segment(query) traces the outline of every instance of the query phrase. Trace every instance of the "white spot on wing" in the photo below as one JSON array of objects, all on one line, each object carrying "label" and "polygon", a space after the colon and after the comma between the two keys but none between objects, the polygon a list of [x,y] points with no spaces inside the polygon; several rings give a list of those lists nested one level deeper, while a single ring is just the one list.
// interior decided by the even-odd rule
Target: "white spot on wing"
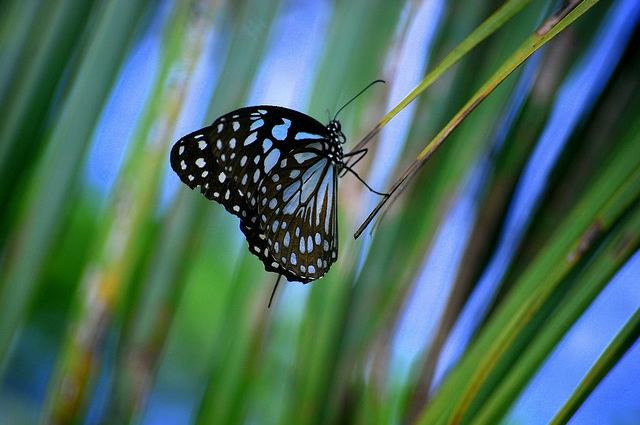
[{"label": "white spot on wing", "polygon": [[278,140],[282,141],[286,139],[291,123],[291,121],[287,119],[283,119],[284,123],[279,125],[274,126],[272,130],[272,134],[275,139]]},{"label": "white spot on wing", "polygon": [[[299,181],[294,181],[294,183],[290,185],[284,190],[283,195],[283,201],[288,202],[295,193],[300,190],[301,186],[301,182],[298,180]],[[290,215],[293,212],[289,212]]]},{"label": "white spot on wing", "polygon": [[307,241],[307,252],[311,253],[313,250],[313,241],[311,236],[308,236]]},{"label": "white spot on wing", "polygon": [[264,125],[264,120],[260,119],[258,119],[251,124],[250,129],[252,131],[254,131]]},{"label": "white spot on wing", "polygon": [[[327,185],[327,178],[332,173],[326,173],[321,182],[320,180],[325,167],[328,165],[328,159],[324,159],[319,161],[303,173],[302,180],[305,182],[302,188],[301,199],[301,203],[307,203],[311,195],[316,192],[316,188],[322,192],[323,186]],[[320,189],[317,185],[321,185]]]},{"label": "white spot on wing", "polygon": [[323,144],[320,142],[317,142],[306,145],[307,150],[308,149],[316,149],[322,151],[325,149]]},{"label": "white spot on wing", "polygon": [[300,152],[293,155],[293,156],[298,163],[301,164],[308,160],[313,158],[317,156],[317,154],[312,152]]},{"label": "white spot on wing", "polygon": [[245,145],[243,146],[247,146],[253,143],[257,140],[257,133],[253,132],[255,133],[250,133],[248,137],[245,140],[243,144]]},{"label": "white spot on wing", "polygon": [[268,138],[263,141],[263,151],[266,153],[273,145],[272,141]]},{"label": "white spot on wing", "polygon": [[299,205],[299,196],[294,196],[289,200],[285,206],[283,210],[283,214],[288,215],[293,215],[297,209]]},{"label": "white spot on wing", "polygon": [[325,139],[322,135],[305,132],[297,132],[294,138],[295,140],[310,139]]},{"label": "white spot on wing", "polygon": [[273,149],[265,158],[264,160],[264,164],[265,172],[268,173],[270,172],[272,168],[276,165],[279,159],[279,150],[275,149]]}]

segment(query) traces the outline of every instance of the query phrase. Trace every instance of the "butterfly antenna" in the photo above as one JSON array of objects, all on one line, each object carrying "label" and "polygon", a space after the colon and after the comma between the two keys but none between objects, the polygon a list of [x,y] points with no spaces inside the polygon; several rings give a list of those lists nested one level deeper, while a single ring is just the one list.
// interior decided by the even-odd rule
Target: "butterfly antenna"
[{"label": "butterfly antenna", "polygon": [[369,88],[373,85],[377,83],[386,83],[383,79],[378,79],[370,83],[363,89],[351,99],[340,108],[339,109],[334,116],[334,120],[336,119],[338,115],[343,109],[357,98]]},{"label": "butterfly antenna", "polygon": [[268,304],[268,308],[270,308],[275,293],[278,286],[280,280],[282,276],[283,275],[279,274],[271,294],[270,299]]}]

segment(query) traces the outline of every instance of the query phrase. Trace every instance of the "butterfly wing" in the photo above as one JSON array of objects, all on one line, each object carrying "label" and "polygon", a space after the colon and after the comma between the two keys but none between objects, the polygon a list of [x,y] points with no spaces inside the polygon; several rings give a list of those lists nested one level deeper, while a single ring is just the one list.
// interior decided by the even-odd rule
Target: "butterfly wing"
[{"label": "butterfly wing", "polygon": [[326,273],[337,258],[338,244],[337,219],[337,170],[331,160],[319,152],[315,152],[307,146],[294,150],[286,159],[286,165],[273,171],[263,180],[259,192],[260,200],[258,210],[260,220],[271,254],[279,265],[295,276],[295,280],[306,283],[318,279]]},{"label": "butterfly wing", "polygon": [[[185,136],[174,145],[171,152],[171,166],[185,184],[194,189],[198,186],[205,197],[220,203],[231,213],[243,219],[252,216],[248,203],[252,198],[258,183],[264,177],[264,164],[263,157],[265,141],[264,134],[267,130],[263,116],[267,110],[257,108],[243,108],[224,115],[215,120],[212,125]],[[252,209],[255,214],[255,201]]]},{"label": "butterfly wing", "polygon": [[[288,279],[306,282],[319,278],[326,272],[337,256],[336,196],[337,178],[334,165],[336,158],[341,161],[342,152],[337,135],[311,117],[296,111],[274,106],[256,106],[237,110],[224,115],[214,121],[212,125],[185,136],[174,145],[171,152],[171,166],[185,184],[193,189],[199,187],[204,196],[220,203],[231,213],[239,217],[241,221],[240,227],[248,241],[250,251],[264,263],[266,270],[282,274]],[[282,226],[291,223],[295,233],[287,233]],[[282,208],[269,208],[274,202],[280,203]],[[282,184],[273,180],[282,177]],[[292,234],[297,244],[294,250]]]}]

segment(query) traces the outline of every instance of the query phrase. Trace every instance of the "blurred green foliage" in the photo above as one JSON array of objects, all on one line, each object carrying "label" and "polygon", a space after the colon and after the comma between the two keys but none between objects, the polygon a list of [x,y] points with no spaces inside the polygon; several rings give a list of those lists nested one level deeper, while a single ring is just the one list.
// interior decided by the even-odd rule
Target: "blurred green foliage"
[{"label": "blurred green foliage", "polygon": [[[270,48],[277,23],[301,2],[272,0],[155,2],[146,0],[36,1],[7,0],[0,5],[0,290],[0,418],[7,423],[138,423],[149,420],[149,404],[168,400],[184,408],[192,423],[497,423],[504,420],[520,394],[574,323],[638,247],[640,235],[640,140],[638,43],[630,42],[608,83],[569,140],[490,308],[460,359],[434,391],[430,389],[441,348],[491,256],[518,179],[549,116],[559,90],[588,50],[600,42],[594,36],[614,2],[583,1],[558,27],[564,30],[541,51],[535,78],[500,150],[494,152],[495,169],[478,200],[478,215],[449,299],[434,335],[416,336],[430,342],[404,378],[391,373],[392,341],[435,235],[451,209],[469,172],[489,149],[523,72],[518,68],[449,136],[384,215],[374,234],[360,273],[356,270],[364,243],[351,237],[366,212],[362,185],[348,177],[340,181],[340,259],[324,279],[309,285],[287,283],[270,310],[266,306],[275,280],[247,250],[235,220],[220,207],[181,187],[168,203],[162,202],[169,153],[193,79],[213,48],[217,71],[205,121],[245,104]],[[503,80],[496,70],[520,63],[547,39],[535,31],[556,7],[548,1],[453,1],[447,2],[429,58],[416,50],[415,61],[425,61],[438,80],[418,87],[413,119],[394,174],[398,178],[431,141],[481,88]],[[318,118],[375,78],[386,78],[391,86],[401,73],[396,62],[421,1],[355,0],[322,3],[328,16],[317,68],[307,75],[313,83],[307,113]],[[148,30],[162,39],[154,78],[129,139],[113,141],[127,146],[114,186],[102,194],[87,181],[86,166],[97,126],[131,52]],[[556,419],[563,424],[638,337],[637,315],[631,318]],[[386,89],[377,88],[340,114],[351,148],[385,113]],[[29,364],[42,371],[36,396],[20,397],[21,383]],[[442,61],[453,51],[461,54],[458,63]],[[363,160],[361,176],[374,172]],[[371,140],[369,159],[376,154],[376,139]]]}]

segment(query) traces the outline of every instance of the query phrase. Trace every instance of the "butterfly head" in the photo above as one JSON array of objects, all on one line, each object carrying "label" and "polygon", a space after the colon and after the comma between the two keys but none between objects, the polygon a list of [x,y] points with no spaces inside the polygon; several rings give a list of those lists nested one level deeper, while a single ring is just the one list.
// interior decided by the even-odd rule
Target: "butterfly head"
[{"label": "butterfly head", "polygon": [[327,126],[327,129],[330,133],[333,139],[334,139],[340,143],[340,144],[344,144],[346,142],[346,138],[344,134],[341,130],[341,125],[340,121],[339,121],[335,119],[331,120]]}]

